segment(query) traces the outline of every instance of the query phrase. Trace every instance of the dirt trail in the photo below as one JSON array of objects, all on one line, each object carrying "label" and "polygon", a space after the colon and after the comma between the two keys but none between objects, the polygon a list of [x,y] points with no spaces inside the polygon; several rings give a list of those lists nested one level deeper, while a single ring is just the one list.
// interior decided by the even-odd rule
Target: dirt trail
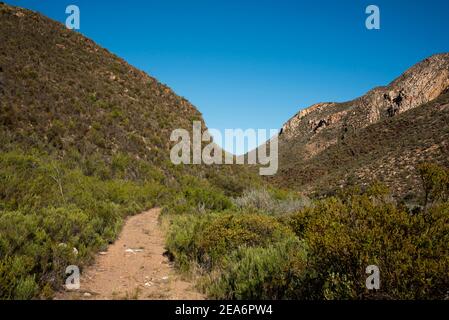
[{"label": "dirt trail", "polygon": [[119,237],[114,244],[110,245],[107,251],[99,254],[95,263],[84,271],[80,279],[81,289],[76,292],[64,292],[57,299],[83,299],[87,300],[122,299],[165,299],[169,300],[184,299],[195,300],[205,298],[194,290],[192,283],[180,279],[164,254],[164,234],[158,220],[160,209],[153,209],[141,214],[128,218]]}]

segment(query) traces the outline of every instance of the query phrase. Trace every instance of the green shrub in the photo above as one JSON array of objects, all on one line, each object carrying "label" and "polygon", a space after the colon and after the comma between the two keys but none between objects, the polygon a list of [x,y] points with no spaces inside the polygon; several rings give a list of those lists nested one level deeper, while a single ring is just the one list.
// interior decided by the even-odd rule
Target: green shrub
[{"label": "green shrub", "polygon": [[27,299],[33,296],[25,296],[30,293],[33,286],[28,275],[32,269],[32,262],[30,259],[23,257],[14,257],[9,256],[0,258],[0,299],[9,299],[22,298]]},{"label": "green shrub", "polygon": [[323,298],[326,300],[341,300],[356,299],[356,294],[354,288],[354,283],[348,279],[347,275],[343,275],[332,273],[330,273],[324,284],[323,289]]},{"label": "green shrub", "polygon": [[167,240],[167,249],[174,257],[176,262],[185,270],[193,263],[206,270],[210,270],[215,266],[220,264],[228,253],[242,246],[253,247],[258,246],[263,247],[281,240],[285,237],[293,234],[290,230],[272,218],[264,215],[248,214],[239,214],[226,213],[222,214],[214,214],[183,216],[175,218],[172,224]]},{"label": "green shrub", "polygon": [[205,225],[212,217],[212,215],[177,215],[172,221],[166,239],[166,248],[174,260],[178,268],[185,272],[189,270],[196,263],[197,259],[198,247],[196,243],[198,240],[198,235]]},{"label": "green shrub", "polygon": [[188,187],[184,189],[184,196],[188,203],[189,207],[201,207],[208,210],[221,211],[228,209],[232,207],[232,203],[230,199],[226,197],[223,193],[217,190],[206,189],[193,187]]},{"label": "green shrub", "polygon": [[173,198],[174,198],[168,206],[167,211],[176,214],[185,214],[202,212],[207,211],[223,211],[232,208],[233,205],[231,200],[222,193],[224,192],[212,186],[208,183],[192,176],[186,176],[181,178],[180,192],[176,193]]},{"label": "green shrub", "polygon": [[245,215],[233,214],[224,214],[210,221],[199,234],[198,247],[199,261],[204,265],[213,265],[219,261],[229,252],[243,246],[253,247],[260,246],[264,246],[277,241],[290,234],[290,231],[275,220],[269,217],[263,215],[243,214]]},{"label": "green shrub", "polygon": [[449,201],[449,170],[432,163],[424,163],[419,165],[418,169],[421,179],[424,192],[424,206],[439,201]]},{"label": "green shrub", "polygon": [[[372,198],[372,194],[367,194],[353,194],[345,199],[331,198],[320,201],[313,207],[293,215],[285,221],[294,230],[298,237],[305,241],[309,249],[309,267],[313,275],[309,282],[309,296],[317,299],[332,298],[379,298],[412,299],[444,298],[449,284],[443,270],[449,269],[449,254],[447,249],[449,226],[449,212],[446,204],[412,215],[391,203],[378,201]],[[365,270],[368,265],[377,265],[381,271],[381,290],[373,292],[365,288],[366,275]]]},{"label": "green shrub", "polygon": [[[168,248],[177,263],[187,270],[193,265],[199,266],[204,275],[201,286],[209,297],[220,299],[311,299],[315,300],[368,299],[447,299],[449,260],[449,202],[437,201],[427,208],[410,214],[403,205],[397,205],[389,195],[386,186],[375,182],[362,193],[361,188],[352,188],[339,192],[338,196],[325,198],[299,211],[274,217],[263,214],[230,213],[194,215],[175,218],[168,240]],[[380,268],[380,290],[370,290],[366,289],[366,269],[371,264]]]},{"label": "green shrub", "polygon": [[[0,299],[28,299],[39,295],[40,291],[45,289],[45,296],[62,285],[65,267],[73,264],[82,266],[90,261],[94,252],[100,250],[115,239],[121,227],[124,217],[161,204],[165,188],[153,179],[145,179],[141,182],[116,179],[104,180],[95,175],[87,176],[70,162],[55,161],[41,154],[31,154],[27,155],[16,152],[0,154],[0,223],[0,260],[1,264],[0,279]],[[79,254],[74,254],[74,247]]]},{"label": "green shrub", "polygon": [[281,215],[296,212],[312,204],[308,198],[289,192],[277,189],[273,189],[269,190],[265,189],[251,189],[244,192],[242,196],[241,196],[233,200],[236,207],[243,211],[256,212]]},{"label": "green shrub", "polygon": [[33,276],[27,276],[26,278],[22,279],[19,280],[16,286],[14,295],[14,299],[17,300],[27,300],[31,299],[35,296],[38,291],[38,286],[36,282],[35,281],[35,277]]},{"label": "green shrub", "polygon": [[240,196],[247,187],[246,181],[237,178],[236,175],[219,173],[213,172],[214,173],[209,173],[206,177],[211,184],[223,191],[226,196],[231,197],[235,197]]},{"label": "green shrub", "polygon": [[307,259],[305,247],[295,237],[287,236],[285,240],[266,247],[241,247],[237,250],[232,252],[225,260],[224,265],[216,272],[207,277],[203,285],[208,296],[215,299],[291,299],[298,293],[297,288],[301,286],[302,279],[306,266]]}]

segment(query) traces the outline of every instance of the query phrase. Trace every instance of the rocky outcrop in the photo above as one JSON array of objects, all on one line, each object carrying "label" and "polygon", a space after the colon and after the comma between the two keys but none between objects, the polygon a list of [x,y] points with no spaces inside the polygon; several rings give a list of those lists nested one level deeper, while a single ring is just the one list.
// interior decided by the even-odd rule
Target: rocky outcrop
[{"label": "rocky outcrop", "polygon": [[354,101],[354,111],[351,116],[347,120],[348,124],[358,128],[363,127],[376,122],[384,118],[396,116],[401,113],[424,104],[438,97],[449,88],[449,53],[432,56],[419,63],[408,70],[388,86],[377,88],[369,92],[364,96]]},{"label": "rocky outcrop", "polygon": [[[279,142],[279,174],[276,180],[280,181],[284,179],[304,188],[312,184],[319,185],[318,180],[325,179],[325,173],[340,170],[345,164],[340,161],[342,152],[349,155],[349,159],[357,157],[357,152],[351,145],[356,138],[365,135],[377,140],[377,135],[370,135],[371,128],[375,125],[389,122],[400,123],[394,132],[389,129],[394,138],[400,130],[404,131],[404,122],[395,120],[404,114],[437,100],[449,91],[449,53],[445,53],[431,56],[412,67],[387,86],[374,88],[363,96],[354,100],[342,103],[319,103],[302,110],[285,123],[281,131]],[[372,146],[380,141],[366,140],[366,147],[363,152],[369,159],[364,166],[373,161],[377,161],[382,156],[382,152]],[[433,136],[424,142],[420,141],[421,137],[416,133],[414,137],[410,137],[412,146],[415,140],[420,144],[430,143],[437,138],[435,131]],[[408,116],[408,125],[413,126],[411,132],[418,132],[424,126],[418,121],[414,121]],[[323,153],[329,154],[328,165],[320,167],[319,163]],[[353,170],[351,166],[346,167],[346,172],[341,174],[340,183]],[[398,150],[397,157],[402,157],[407,150]],[[382,125],[376,127],[380,134]],[[444,112],[439,112],[439,118],[443,117]],[[433,109],[427,105],[426,112]],[[368,154],[374,150],[379,154]],[[426,117],[428,123],[432,117]],[[364,171],[363,165],[359,170]]]},{"label": "rocky outcrop", "polygon": [[[324,108],[329,108],[337,104],[334,103],[319,103],[300,111],[293,117],[288,121],[286,122],[282,128],[282,133],[285,138],[290,138],[295,136],[297,132],[296,132],[299,125],[303,119],[310,114],[321,111]],[[317,120],[309,120],[308,123],[311,129],[315,129],[318,124]],[[321,119],[325,122],[327,120]]]},{"label": "rocky outcrop", "polygon": [[284,124],[282,131],[283,138],[287,140],[300,136],[312,136],[324,130],[339,126],[341,130],[348,128],[356,129],[365,127],[384,118],[393,117],[401,113],[426,103],[436,98],[449,89],[449,53],[431,56],[408,70],[402,75],[387,86],[373,89],[360,98],[344,103],[318,103],[301,111]]}]

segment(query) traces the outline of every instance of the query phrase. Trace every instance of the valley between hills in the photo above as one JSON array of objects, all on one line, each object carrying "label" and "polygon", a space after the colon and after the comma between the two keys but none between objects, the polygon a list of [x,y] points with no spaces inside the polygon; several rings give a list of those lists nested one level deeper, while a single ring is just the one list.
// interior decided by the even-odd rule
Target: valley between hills
[{"label": "valley between hills", "polygon": [[[325,102],[301,109],[279,131],[279,172],[271,177],[259,177],[257,165],[175,165],[170,160],[170,134],[180,127],[192,134],[192,122],[198,121],[206,128],[201,112],[187,100],[156,79],[134,67],[91,40],[36,12],[0,3],[0,299],[288,299],[311,300],[372,299],[449,299],[449,156],[449,53],[436,54],[416,64],[386,86],[373,89],[363,96],[344,103]],[[373,265],[381,270],[381,287],[372,291],[366,285],[366,268]],[[66,290],[67,266],[77,266],[81,272],[80,289]]]}]

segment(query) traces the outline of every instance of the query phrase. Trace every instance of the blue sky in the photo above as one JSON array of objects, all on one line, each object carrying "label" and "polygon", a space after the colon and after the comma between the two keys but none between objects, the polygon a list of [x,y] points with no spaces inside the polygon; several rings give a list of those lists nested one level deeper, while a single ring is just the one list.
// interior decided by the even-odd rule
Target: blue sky
[{"label": "blue sky", "polygon": [[[202,113],[209,127],[223,130],[227,128],[278,128],[299,110],[317,102],[349,100],[361,95],[375,86],[387,84],[409,67],[432,54],[449,51],[449,0],[374,0],[370,1],[328,0],[298,1],[276,0],[131,0],[123,1],[89,0],[6,0],[7,3],[32,9],[61,22],[66,20],[65,8],[71,4],[78,5],[81,11],[81,33],[168,85],[195,105]],[[380,7],[381,14],[381,30],[370,30],[365,29],[365,8],[372,3]]]}]

